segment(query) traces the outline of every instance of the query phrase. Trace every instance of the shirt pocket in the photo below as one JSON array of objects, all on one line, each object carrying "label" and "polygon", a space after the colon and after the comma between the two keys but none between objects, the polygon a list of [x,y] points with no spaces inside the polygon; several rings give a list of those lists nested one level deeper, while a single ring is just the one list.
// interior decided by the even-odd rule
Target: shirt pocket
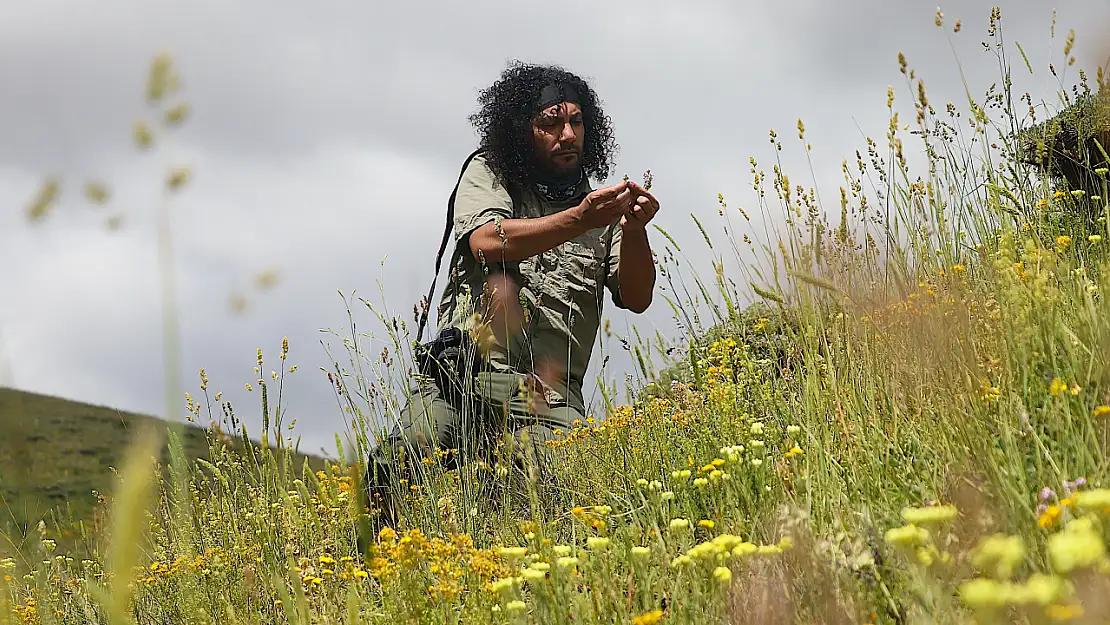
[{"label": "shirt pocket", "polygon": [[604,250],[599,237],[589,235],[565,243],[558,276],[560,287],[565,305],[574,312],[575,318],[580,318],[583,313],[597,315],[596,309],[598,292],[602,287],[604,257]]}]

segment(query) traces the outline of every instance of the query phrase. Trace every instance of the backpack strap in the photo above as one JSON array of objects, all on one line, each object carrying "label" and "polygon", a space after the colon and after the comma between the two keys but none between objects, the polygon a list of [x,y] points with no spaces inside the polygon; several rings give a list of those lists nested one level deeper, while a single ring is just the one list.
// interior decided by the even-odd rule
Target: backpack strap
[{"label": "backpack strap", "polygon": [[434,306],[433,299],[435,288],[443,257],[450,238],[450,234],[453,228],[454,212],[454,205],[461,179],[473,158],[483,152],[485,148],[478,148],[467,157],[461,169],[457,183],[449,198],[445,227],[435,262],[435,271],[430,289],[427,296],[427,306],[422,310],[419,321],[416,340],[421,342],[430,309]]}]

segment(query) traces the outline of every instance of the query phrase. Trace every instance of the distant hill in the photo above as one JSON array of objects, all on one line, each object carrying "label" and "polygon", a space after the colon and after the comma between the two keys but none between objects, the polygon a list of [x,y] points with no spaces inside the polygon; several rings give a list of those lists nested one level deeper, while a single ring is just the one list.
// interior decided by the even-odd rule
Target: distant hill
[{"label": "distant hill", "polygon": [[[121,466],[123,455],[142,424],[165,422],[156,418],[13,389],[0,388],[0,534],[21,536],[53,508],[76,519],[90,519],[96,500],[93,491],[110,493],[112,481],[111,469]],[[186,423],[184,445],[188,458],[208,457],[206,429]],[[300,465],[306,457],[312,466],[323,466],[323,459],[308,454],[296,459]]]}]

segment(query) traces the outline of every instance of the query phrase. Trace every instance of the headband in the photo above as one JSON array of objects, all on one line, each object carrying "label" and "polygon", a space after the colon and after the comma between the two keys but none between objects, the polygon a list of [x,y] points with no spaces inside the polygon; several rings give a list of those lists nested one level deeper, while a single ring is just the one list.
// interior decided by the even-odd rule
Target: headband
[{"label": "headband", "polygon": [[541,91],[537,105],[537,110],[541,111],[562,102],[572,102],[577,104],[581,104],[578,92],[573,85],[567,83],[547,84]]}]

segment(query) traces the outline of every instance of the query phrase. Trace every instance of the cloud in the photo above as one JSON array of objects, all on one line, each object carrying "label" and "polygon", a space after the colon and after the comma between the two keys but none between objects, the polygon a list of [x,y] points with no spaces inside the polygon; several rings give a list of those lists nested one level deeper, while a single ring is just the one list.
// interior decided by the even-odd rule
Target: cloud
[{"label": "cloud", "polygon": [[[707,268],[710,254],[689,214],[699,215],[722,253],[717,192],[754,216],[745,233],[776,227],[774,211],[764,224],[751,187],[750,156],[766,171],[779,156],[795,182],[810,185],[809,160],[796,139],[797,118],[805,119],[815,177],[826,202],[836,199],[840,161],[887,128],[886,86],[893,84],[906,111],[911,90],[897,70],[896,53],[904,51],[937,102],[965,100],[956,52],[975,94],[998,74],[981,45],[991,4],[977,1],[946,9],[946,29],[933,26],[934,8],[911,1],[797,2],[749,7],[726,1],[567,3],[405,3],[189,2],[39,0],[0,7],[0,136],[0,266],[5,267],[0,304],[0,382],[135,411],[163,413],[160,297],[154,229],[164,172],[173,165],[191,165],[195,180],[171,203],[183,348],[184,388],[195,392],[201,366],[255,432],[261,417],[243,384],[254,379],[255,349],[266,349],[266,376],[286,335],[301,370],[287,379],[288,408],[309,448],[334,448],[334,434],[346,427],[320,368],[327,366],[321,329],[349,326],[340,291],[357,293],[405,315],[428,288],[448,193],[476,138],[465,117],[474,110],[477,91],[494,80],[509,58],[558,63],[591,79],[611,115],[621,148],[614,178],[652,168],[664,207],[658,222],[675,236],[694,265]],[[1045,70],[1050,50],[1059,64],[1067,24],[1076,24],[1082,60],[1101,44],[1087,24],[1105,24],[1110,8],[1095,0],[1062,8],[1053,47],[1046,40],[1051,8],[1024,0],[1002,4],[1005,27],[1028,51],[1038,73],[1028,78],[1012,58],[1018,87],[1050,99],[1056,84]],[[129,144],[132,123],[155,116],[142,99],[148,62],[162,50],[172,53],[182,73],[191,119],[152,154],[140,154]],[[46,175],[60,175],[65,183],[60,203],[45,224],[23,222],[22,209]],[[614,332],[624,335],[631,320],[646,334],[676,334],[670,310],[661,300],[644,318],[614,313]],[[94,209],[80,199],[80,184],[98,178],[112,185],[112,205]],[[277,267],[282,281],[271,293],[251,290],[252,275]],[[251,297],[247,316],[228,311],[228,295],[245,289]],[[355,309],[359,329],[382,334],[370,309]],[[616,376],[631,369],[631,357],[613,344]],[[120,210],[124,229],[106,233],[102,223]],[[788,147],[777,155],[767,140],[773,127]],[[963,33],[951,34],[954,19],[963,19]]]}]

